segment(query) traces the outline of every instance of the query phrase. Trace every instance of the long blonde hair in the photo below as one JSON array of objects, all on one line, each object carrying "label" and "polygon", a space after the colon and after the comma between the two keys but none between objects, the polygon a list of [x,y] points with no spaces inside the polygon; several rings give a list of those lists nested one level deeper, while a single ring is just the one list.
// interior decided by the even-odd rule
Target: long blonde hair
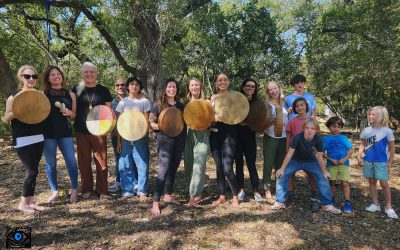
[{"label": "long blonde hair", "polygon": [[389,125],[389,117],[387,109],[383,106],[375,106],[368,110],[368,115],[369,115],[371,111],[375,111],[378,117],[378,121],[380,122],[379,126],[380,125],[384,127],[388,127]]},{"label": "long blonde hair", "polygon": [[[22,76],[21,76],[23,71],[27,69],[30,69],[35,72],[36,75],[38,75],[38,72],[33,66],[29,65],[24,65],[20,67],[17,73],[18,84],[18,88],[21,89],[23,87]],[[36,87],[37,86],[39,85],[37,81]]]},{"label": "long blonde hair", "polygon": [[190,78],[186,87],[186,98],[185,103],[189,103],[192,99],[193,97],[189,89],[190,83],[191,81],[195,81],[199,83],[200,87],[200,92],[199,99],[205,99],[205,97],[203,89],[202,82],[197,78],[193,77],[191,78]]},{"label": "long blonde hair", "polygon": [[269,81],[266,85],[265,90],[267,98],[268,103],[273,103],[274,99],[269,95],[268,90],[268,86],[271,84],[276,84],[279,89],[280,93],[279,94],[279,100],[281,104],[283,104],[282,101],[283,103],[282,97],[284,96],[282,87],[281,86],[278,82],[274,81]]}]

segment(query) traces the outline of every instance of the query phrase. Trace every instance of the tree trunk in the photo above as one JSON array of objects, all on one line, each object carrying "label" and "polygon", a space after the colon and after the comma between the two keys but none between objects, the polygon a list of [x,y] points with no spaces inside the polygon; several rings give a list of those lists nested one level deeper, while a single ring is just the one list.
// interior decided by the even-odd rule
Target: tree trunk
[{"label": "tree trunk", "polygon": [[9,66],[8,62],[3,52],[0,47],[0,87],[3,93],[7,96],[13,92],[17,87],[17,86],[12,76],[12,73]]},{"label": "tree trunk", "polygon": [[133,9],[136,14],[133,20],[133,25],[138,37],[138,58],[137,71],[138,75],[142,80],[145,86],[149,100],[154,101],[157,99],[157,94],[162,90],[162,64],[163,60],[162,55],[163,50],[161,40],[161,33],[159,24],[156,18],[156,11],[147,11],[146,9],[140,1],[133,1]]}]

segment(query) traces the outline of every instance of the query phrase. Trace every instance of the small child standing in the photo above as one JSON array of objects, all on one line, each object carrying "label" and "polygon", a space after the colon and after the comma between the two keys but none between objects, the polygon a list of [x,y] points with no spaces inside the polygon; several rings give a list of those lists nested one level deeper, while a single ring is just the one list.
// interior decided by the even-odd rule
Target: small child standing
[{"label": "small child standing", "polygon": [[351,141],[345,136],[340,134],[342,127],[343,129],[344,124],[341,118],[337,117],[331,117],[325,124],[330,131],[330,135],[324,137],[324,148],[325,152],[324,156],[327,160],[327,169],[331,176],[330,180],[330,184],[332,196],[332,201],[334,205],[335,201],[335,192],[336,190],[335,185],[337,179],[341,180],[341,186],[342,186],[345,199],[343,211],[345,213],[351,213],[352,209],[350,199],[350,194],[349,179],[350,181],[349,159],[353,153]]},{"label": "small child standing", "polygon": [[385,212],[389,218],[395,219],[399,218],[392,207],[390,188],[388,181],[393,162],[395,145],[393,132],[388,126],[388,122],[389,118],[387,109],[382,106],[375,106],[368,111],[368,120],[371,126],[364,129],[361,134],[361,143],[359,148],[358,157],[359,164],[364,166],[363,171],[363,176],[369,179],[369,187],[373,201],[373,204],[370,205],[365,209],[370,212],[377,212],[382,211],[378,200],[377,181],[378,179],[382,188],[385,201]]}]

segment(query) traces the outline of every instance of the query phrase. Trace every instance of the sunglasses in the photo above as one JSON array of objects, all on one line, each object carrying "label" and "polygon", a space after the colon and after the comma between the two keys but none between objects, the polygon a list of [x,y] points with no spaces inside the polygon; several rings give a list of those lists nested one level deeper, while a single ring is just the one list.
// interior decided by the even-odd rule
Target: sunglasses
[{"label": "sunglasses", "polygon": [[117,84],[114,86],[118,87],[122,87],[126,85],[124,84]]},{"label": "sunglasses", "polygon": [[21,75],[23,76],[23,78],[27,80],[32,79],[37,80],[38,79],[38,75],[34,74],[34,75],[25,74]]}]

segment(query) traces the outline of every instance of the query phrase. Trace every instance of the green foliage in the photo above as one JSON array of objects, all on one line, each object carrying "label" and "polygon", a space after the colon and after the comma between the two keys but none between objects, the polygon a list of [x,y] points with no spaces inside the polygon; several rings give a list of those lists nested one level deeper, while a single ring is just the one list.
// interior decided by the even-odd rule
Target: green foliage
[{"label": "green foliage", "polygon": [[361,1],[355,1],[349,4],[339,2],[331,5],[318,19],[316,25],[309,34],[309,41],[306,54],[309,72],[315,83],[313,92],[335,111],[350,121],[354,121],[359,110],[376,105],[383,105],[387,107],[391,116],[400,119],[399,113],[396,109],[400,104],[398,83],[400,79],[399,57],[400,53],[400,35],[399,31],[400,15],[400,4],[396,1],[372,0],[365,0]]}]

